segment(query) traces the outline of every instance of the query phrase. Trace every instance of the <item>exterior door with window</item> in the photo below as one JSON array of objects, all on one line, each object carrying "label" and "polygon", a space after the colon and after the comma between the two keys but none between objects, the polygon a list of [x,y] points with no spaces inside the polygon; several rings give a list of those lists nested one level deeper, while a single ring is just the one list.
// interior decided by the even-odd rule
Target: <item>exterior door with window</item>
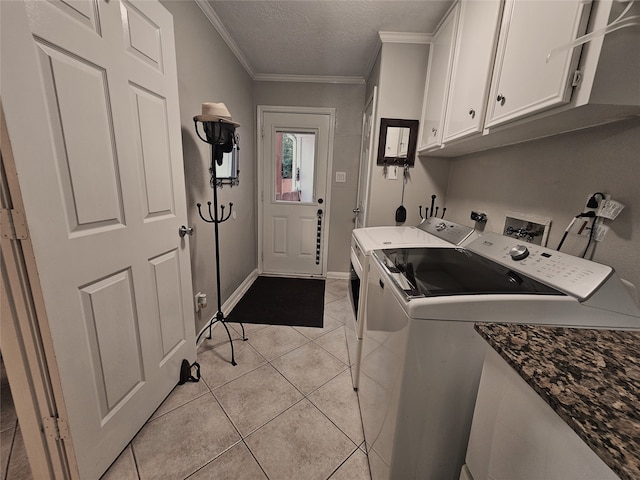
[{"label": "exterior door with window", "polygon": [[327,192],[327,180],[332,140],[331,136],[334,119],[333,109],[324,109],[320,111],[288,109],[268,109],[271,107],[259,107],[261,163],[262,167],[261,184],[262,214],[261,271],[265,273],[309,276],[314,275],[323,275],[326,263],[326,239],[328,203]]},{"label": "exterior door with window", "polygon": [[106,470],[178,382],[182,359],[196,360],[189,244],[177,234],[187,219],[172,15],[157,1],[108,1],[70,2],[2,2],[2,99],[32,243],[68,420],[68,426],[80,479],[97,479]]}]

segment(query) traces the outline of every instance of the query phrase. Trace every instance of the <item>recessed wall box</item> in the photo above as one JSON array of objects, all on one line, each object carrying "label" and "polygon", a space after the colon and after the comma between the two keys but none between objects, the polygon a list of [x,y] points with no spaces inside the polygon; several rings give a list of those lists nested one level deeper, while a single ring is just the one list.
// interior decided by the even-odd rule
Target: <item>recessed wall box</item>
[{"label": "recessed wall box", "polygon": [[503,235],[521,239],[526,242],[544,246],[547,244],[548,233],[551,222],[551,218],[516,212],[506,212]]}]

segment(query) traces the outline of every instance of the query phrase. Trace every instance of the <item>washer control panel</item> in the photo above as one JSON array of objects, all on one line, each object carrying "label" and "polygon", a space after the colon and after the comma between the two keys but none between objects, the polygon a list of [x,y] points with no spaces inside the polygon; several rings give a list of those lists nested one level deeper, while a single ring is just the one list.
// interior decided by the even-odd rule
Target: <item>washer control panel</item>
[{"label": "washer control panel", "polygon": [[486,233],[465,247],[469,250],[503,265],[516,272],[521,273],[573,296],[583,301],[591,295],[612,275],[613,271],[611,267],[533,244],[524,244],[517,239],[492,233]]},{"label": "washer control panel", "polygon": [[464,241],[468,239],[474,231],[474,228],[447,220],[435,217],[427,217],[416,227],[428,233],[457,246],[461,245]]}]

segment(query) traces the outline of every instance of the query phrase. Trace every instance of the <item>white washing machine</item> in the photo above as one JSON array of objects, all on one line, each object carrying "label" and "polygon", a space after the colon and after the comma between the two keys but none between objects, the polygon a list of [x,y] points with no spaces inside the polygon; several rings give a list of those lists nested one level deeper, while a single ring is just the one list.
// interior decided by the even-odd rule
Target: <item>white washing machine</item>
[{"label": "white washing machine", "polygon": [[360,370],[359,397],[366,443],[373,480],[391,479],[458,480],[464,460],[481,372],[487,344],[474,330],[473,325],[477,321],[587,327],[640,329],[640,310],[612,268],[535,245],[519,245],[517,240],[487,232],[463,248],[399,248],[373,251],[368,278],[367,309],[363,333],[363,353]]},{"label": "white washing machine", "polygon": [[473,228],[450,221],[435,217],[427,217],[419,225],[410,227],[392,226],[369,227],[354,229],[352,233],[350,257],[351,262],[350,283],[349,293],[354,312],[356,338],[355,342],[348,342],[349,354],[352,361],[352,378],[354,390],[358,390],[359,365],[362,349],[362,336],[364,320],[366,312],[367,279],[371,252],[376,249],[402,247],[450,247],[461,246],[478,237]]}]

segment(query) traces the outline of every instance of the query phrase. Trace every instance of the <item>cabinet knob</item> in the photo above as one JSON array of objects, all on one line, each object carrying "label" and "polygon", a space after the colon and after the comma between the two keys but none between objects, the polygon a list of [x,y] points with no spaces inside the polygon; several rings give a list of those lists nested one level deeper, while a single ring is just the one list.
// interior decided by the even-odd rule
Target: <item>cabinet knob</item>
[{"label": "cabinet knob", "polygon": [[475,115],[476,113],[474,109],[470,109],[469,112],[469,116],[470,114],[471,118],[475,118]]},{"label": "cabinet knob", "polygon": [[498,102],[500,102],[500,104],[502,107],[505,103],[506,99],[502,94],[498,94],[497,99]]}]

